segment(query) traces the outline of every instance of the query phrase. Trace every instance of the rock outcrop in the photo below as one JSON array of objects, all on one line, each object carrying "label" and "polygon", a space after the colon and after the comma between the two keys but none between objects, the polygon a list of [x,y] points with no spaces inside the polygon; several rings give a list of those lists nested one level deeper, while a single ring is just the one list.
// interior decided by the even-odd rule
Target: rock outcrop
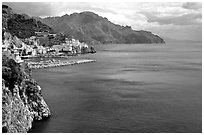
[{"label": "rock outcrop", "polygon": [[9,133],[24,133],[28,131],[32,126],[32,122],[35,120],[41,120],[45,118],[48,118],[51,114],[47,104],[46,103],[43,98],[40,86],[38,85],[36,81],[31,78],[31,71],[28,66],[27,63],[22,63],[20,64],[15,62],[15,60],[7,55],[8,54],[3,54],[2,65],[2,132]]},{"label": "rock outcrop", "polygon": [[46,25],[44,25],[40,22],[33,19],[27,19],[23,16],[13,13],[11,8],[5,5],[2,5],[2,39],[3,43],[2,48],[2,132],[7,133],[24,133],[28,131],[32,126],[32,122],[35,120],[41,120],[45,118],[48,118],[51,114],[47,104],[46,103],[43,98],[40,86],[37,83],[31,76],[31,70],[27,63],[18,63],[17,58],[15,52],[17,48],[21,48],[22,44],[22,40],[17,37],[23,37],[30,36],[36,31],[47,29],[52,29]]}]

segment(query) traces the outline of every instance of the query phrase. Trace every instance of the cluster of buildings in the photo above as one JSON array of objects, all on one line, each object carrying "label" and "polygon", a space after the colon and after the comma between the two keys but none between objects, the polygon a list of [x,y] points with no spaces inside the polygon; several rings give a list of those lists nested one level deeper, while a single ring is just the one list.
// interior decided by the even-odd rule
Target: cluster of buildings
[{"label": "cluster of buildings", "polygon": [[15,36],[13,36],[9,33],[8,32],[4,32],[3,38],[4,36],[2,47],[2,51],[7,51],[7,53],[12,54],[17,62],[22,62],[23,60],[22,61],[23,58],[34,57],[41,57],[60,56],[74,55],[86,53],[92,52],[90,53],[95,53],[95,51],[93,47],[92,46],[90,50],[87,44],[79,42],[78,40],[73,39],[69,40],[68,38],[65,38],[65,42],[58,45],[46,46],[40,45],[40,38],[54,37],[57,35],[55,34],[50,34],[47,32],[36,32],[36,36],[33,36],[29,38],[23,39],[22,40],[20,39]]},{"label": "cluster of buildings", "polygon": [[87,44],[83,43],[80,43],[79,40],[72,39],[70,40],[69,41],[66,37],[65,42],[65,43],[60,44],[62,45],[53,45],[50,49],[50,51],[55,53],[57,56],[57,54],[61,54],[65,53],[69,55],[74,55],[83,53],[87,53],[89,52],[88,48],[89,48]]}]

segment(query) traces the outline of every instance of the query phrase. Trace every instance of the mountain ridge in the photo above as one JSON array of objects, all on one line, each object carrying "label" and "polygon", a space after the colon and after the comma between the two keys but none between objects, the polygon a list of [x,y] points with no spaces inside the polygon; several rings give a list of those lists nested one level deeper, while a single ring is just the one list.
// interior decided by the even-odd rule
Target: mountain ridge
[{"label": "mountain ridge", "polygon": [[74,38],[78,39],[83,42],[95,44],[96,43],[102,44],[111,43],[131,44],[144,43],[165,43],[164,39],[163,39],[157,35],[150,33],[152,32],[142,30],[138,31],[132,29],[131,26],[123,26],[110,22],[106,17],[102,17],[97,14],[90,11],[84,11],[86,12],[77,13],[69,14],[71,15],[66,14],[62,16],[50,17],[43,18],[37,17],[33,17],[36,19],[49,26],[54,29],[55,32],[62,32],[67,35]]}]

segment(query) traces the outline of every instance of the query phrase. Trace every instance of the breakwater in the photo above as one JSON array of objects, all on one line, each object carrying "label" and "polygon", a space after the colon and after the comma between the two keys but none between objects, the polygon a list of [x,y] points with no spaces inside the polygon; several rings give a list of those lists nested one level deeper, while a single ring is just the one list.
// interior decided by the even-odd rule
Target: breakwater
[{"label": "breakwater", "polygon": [[96,62],[96,60],[83,59],[77,60],[65,60],[61,61],[63,60],[57,60],[53,59],[51,60],[36,62],[28,62],[29,67],[32,69],[48,68],[52,67],[67,66],[79,64],[85,63],[89,63]]},{"label": "breakwater", "polygon": [[119,133],[151,133],[164,133],[169,132],[173,133],[182,132],[187,133],[202,132],[202,44],[198,45],[190,43],[176,44],[167,43],[167,46],[147,45],[112,45],[97,46],[98,53],[95,55],[89,55],[88,59],[95,59],[96,63],[93,63],[56,68],[33,70],[32,74],[43,90],[43,95],[51,109],[53,116],[48,120],[41,122],[37,122],[32,129],[31,133]]}]

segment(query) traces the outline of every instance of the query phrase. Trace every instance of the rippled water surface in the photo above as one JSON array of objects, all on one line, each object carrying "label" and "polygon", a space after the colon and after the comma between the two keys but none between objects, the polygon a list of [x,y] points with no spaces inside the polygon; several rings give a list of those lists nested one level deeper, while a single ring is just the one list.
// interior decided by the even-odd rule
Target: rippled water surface
[{"label": "rippled water surface", "polygon": [[51,109],[52,115],[49,119],[35,123],[31,132],[120,132],[202,132],[202,53],[201,44],[193,43],[188,43],[168,44],[164,45],[151,44],[143,45],[110,45],[96,46],[97,53],[75,57],[74,59],[79,58],[88,58],[98,60],[94,63],[83,64],[71,66],[42,69],[33,70],[33,76],[42,87],[44,98]]}]

